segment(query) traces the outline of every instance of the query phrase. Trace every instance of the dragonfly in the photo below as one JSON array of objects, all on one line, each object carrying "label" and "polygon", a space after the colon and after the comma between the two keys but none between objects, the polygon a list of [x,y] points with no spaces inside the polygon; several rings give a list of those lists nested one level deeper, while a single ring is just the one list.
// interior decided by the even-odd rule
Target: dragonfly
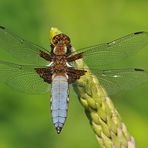
[{"label": "dragonfly", "polygon": [[7,85],[12,88],[25,93],[32,94],[39,94],[46,93],[51,91],[51,110],[52,120],[56,130],[59,135],[65,123],[67,117],[69,97],[69,85],[73,84],[78,80],[85,75],[88,70],[87,68],[79,69],[75,67],[74,62],[81,59],[86,63],[91,70],[93,74],[97,77],[100,83],[107,91],[111,95],[116,93],[122,90],[130,89],[147,81],[148,81],[148,73],[146,70],[139,68],[113,69],[108,69],[107,66],[123,60],[127,57],[132,55],[148,45],[148,32],[135,32],[110,42],[96,45],[89,47],[84,48],[74,51],[72,49],[73,47],[69,36],[60,32],[56,33],[56,30],[51,38],[50,50],[44,48],[33,43],[23,39],[3,26],[0,26],[0,82]]}]

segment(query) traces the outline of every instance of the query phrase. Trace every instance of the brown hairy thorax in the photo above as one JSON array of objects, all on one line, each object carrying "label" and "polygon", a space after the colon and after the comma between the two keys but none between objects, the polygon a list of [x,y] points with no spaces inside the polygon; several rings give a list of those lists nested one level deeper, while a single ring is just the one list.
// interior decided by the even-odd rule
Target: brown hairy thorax
[{"label": "brown hairy thorax", "polygon": [[40,51],[40,56],[46,60],[52,62],[53,62],[52,66],[47,68],[35,68],[36,72],[43,78],[45,82],[50,83],[52,82],[52,76],[62,75],[63,76],[68,76],[68,82],[69,84],[74,82],[78,79],[85,74],[86,71],[84,70],[80,70],[76,69],[73,67],[69,67],[65,64],[68,62],[72,62],[78,59],[82,58],[82,53],[80,53],[72,55],[71,50],[71,43],[70,39],[67,35],[63,34],[59,34],[53,37],[51,46],[52,50],[51,50],[50,54],[43,51]]}]

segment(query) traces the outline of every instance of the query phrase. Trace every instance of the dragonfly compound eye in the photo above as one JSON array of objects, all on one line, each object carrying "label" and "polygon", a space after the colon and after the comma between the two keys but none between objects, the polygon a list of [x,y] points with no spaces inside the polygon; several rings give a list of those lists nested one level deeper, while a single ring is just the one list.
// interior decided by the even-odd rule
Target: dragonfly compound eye
[{"label": "dragonfly compound eye", "polygon": [[52,42],[55,46],[56,45],[60,42],[61,44],[61,42],[67,46],[70,44],[70,39],[67,35],[63,34],[59,34],[55,36],[54,36],[52,40]]}]

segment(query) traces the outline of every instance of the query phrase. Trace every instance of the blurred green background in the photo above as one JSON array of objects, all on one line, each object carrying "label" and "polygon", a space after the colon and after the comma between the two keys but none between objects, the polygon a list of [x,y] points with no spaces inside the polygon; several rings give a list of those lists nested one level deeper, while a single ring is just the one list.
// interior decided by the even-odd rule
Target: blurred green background
[{"label": "blurred green background", "polygon": [[[74,47],[79,48],[99,43],[111,41],[112,40],[135,31],[148,31],[148,0],[81,0],[37,0],[0,0],[0,24],[15,32],[24,38],[49,49],[49,27],[56,26],[71,37]],[[71,91],[69,109],[69,113],[67,121],[61,134],[57,135],[51,120],[50,113],[50,94],[48,94],[37,96],[30,96],[15,92],[4,85],[0,85],[0,148],[59,148],[73,148],[78,147],[93,148],[98,147],[95,137],[84,114],[83,108],[80,104],[77,97],[73,91]],[[135,89],[112,98],[115,105],[121,115],[123,120],[126,124],[130,132],[135,138],[138,147],[143,148],[147,148],[148,128],[148,85],[146,84]],[[138,54],[128,60],[127,64],[130,63],[134,65],[148,69],[148,48],[146,48]]]}]

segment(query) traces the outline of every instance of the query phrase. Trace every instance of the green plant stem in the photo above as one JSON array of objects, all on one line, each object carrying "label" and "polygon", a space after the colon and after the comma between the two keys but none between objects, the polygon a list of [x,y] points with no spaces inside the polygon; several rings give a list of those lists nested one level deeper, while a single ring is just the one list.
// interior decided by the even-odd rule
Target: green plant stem
[{"label": "green plant stem", "polygon": [[[135,144],[134,139],[129,133],[125,125],[122,121],[119,114],[113,104],[111,100],[108,96],[105,90],[99,83],[99,82],[95,76],[88,70],[88,72],[78,80],[74,86],[76,92],[78,96],[81,103],[85,110],[85,112],[89,120],[91,126],[96,136],[98,142],[102,148],[135,148]],[[81,61],[83,60],[77,60],[75,63],[76,67],[81,69],[87,66]]]}]

